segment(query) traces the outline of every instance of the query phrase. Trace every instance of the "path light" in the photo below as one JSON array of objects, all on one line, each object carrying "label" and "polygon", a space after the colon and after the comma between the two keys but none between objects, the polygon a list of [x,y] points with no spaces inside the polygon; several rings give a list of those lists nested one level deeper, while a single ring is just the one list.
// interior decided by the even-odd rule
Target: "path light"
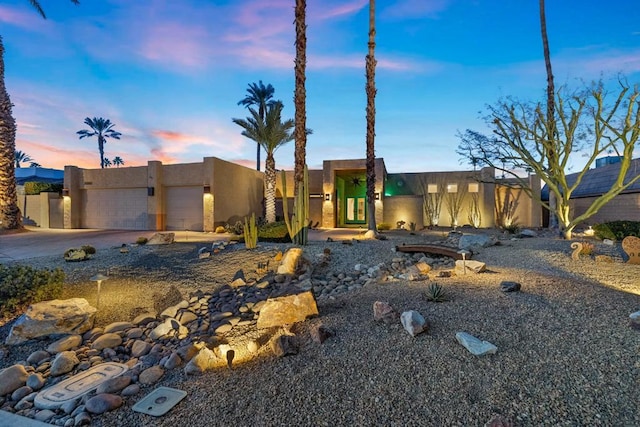
[{"label": "path light", "polygon": [[461,255],[462,255],[463,265],[463,274],[467,274],[466,267],[466,256],[470,254],[471,252],[467,250],[463,249],[459,251],[456,252]]},{"label": "path light", "polygon": [[102,281],[107,280],[108,280],[108,276],[106,276],[100,273],[97,274],[90,278],[91,281],[93,281],[97,282],[97,291],[98,289],[97,296],[97,301],[96,308],[99,308],[100,300],[100,295],[101,285]]}]

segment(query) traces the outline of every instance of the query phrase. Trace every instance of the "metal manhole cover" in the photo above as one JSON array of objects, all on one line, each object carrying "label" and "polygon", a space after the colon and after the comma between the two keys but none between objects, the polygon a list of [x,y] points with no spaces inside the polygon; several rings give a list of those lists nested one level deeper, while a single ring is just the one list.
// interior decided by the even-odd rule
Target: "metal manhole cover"
[{"label": "metal manhole cover", "polygon": [[184,391],[167,387],[159,387],[150,393],[134,405],[132,409],[135,411],[154,416],[161,416],[165,414],[182,400],[188,394]]}]

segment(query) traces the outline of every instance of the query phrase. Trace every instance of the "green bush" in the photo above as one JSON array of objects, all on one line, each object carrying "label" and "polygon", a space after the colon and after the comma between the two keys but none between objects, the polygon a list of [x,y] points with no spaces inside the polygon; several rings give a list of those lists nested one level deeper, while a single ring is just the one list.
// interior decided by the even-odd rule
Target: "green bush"
[{"label": "green bush", "polygon": [[279,221],[259,226],[258,231],[258,240],[264,242],[287,243],[291,242],[291,241],[285,221]]},{"label": "green bush", "polygon": [[615,221],[594,225],[593,227],[596,237],[600,239],[621,240],[628,236],[640,236],[640,221],[624,221]]},{"label": "green bush", "polygon": [[379,231],[389,230],[391,229],[391,225],[387,223],[381,223],[377,225],[378,232]]},{"label": "green bush", "polygon": [[26,195],[37,195],[43,192],[54,192],[60,193],[63,188],[63,184],[58,184],[35,182],[26,182],[24,185],[24,190]]},{"label": "green bush", "polygon": [[145,245],[148,241],[149,240],[145,237],[138,237],[136,241],[136,244],[141,245]]},{"label": "green bush", "polygon": [[504,230],[508,232],[510,234],[517,234],[520,230],[520,226],[514,223],[508,226],[504,226],[503,229]]},{"label": "green bush", "polygon": [[0,265],[0,317],[10,316],[14,314],[16,309],[29,304],[41,301],[58,298],[61,294],[64,278],[64,272],[60,269],[50,270],[46,269],[42,270],[38,270],[28,266],[6,266]]}]

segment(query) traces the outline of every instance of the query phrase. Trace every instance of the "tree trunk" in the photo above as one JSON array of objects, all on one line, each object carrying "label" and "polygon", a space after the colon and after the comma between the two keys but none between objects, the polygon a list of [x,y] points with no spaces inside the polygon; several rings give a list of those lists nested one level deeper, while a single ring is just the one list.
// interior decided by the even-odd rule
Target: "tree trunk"
[{"label": "tree trunk", "polygon": [[98,138],[99,150],[101,162],[100,161],[101,168],[105,168],[104,149],[105,138],[100,134],[99,133]]},{"label": "tree trunk", "polygon": [[[266,208],[265,218],[267,223],[275,222],[276,213],[275,210],[276,182],[275,160],[272,153],[267,152],[265,163],[265,184],[266,188],[265,193],[265,210]],[[283,203],[287,202],[286,197],[283,197]]]},{"label": "tree trunk", "polygon": [[374,54],[375,48],[375,0],[369,0],[369,29],[368,54],[366,57],[366,93],[367,97],[366,118],[367,122],[366,139],[366,172],[368,215],[368,230],[377,231],[375,205],[375,183],[376,179],[375,170],[375,97],[377,91],[375,87],[375,74],[376,62]]},{"label": "tree trunk", "polygon": [[0,229],[18,229],[22,228],[22,220],[21,213],[17,205],[17,198],[15,172],[15,144],[16,126],[14,118],[12,116],[12,105],[4,83],[4,49],[1,36],[0,37]]},{"label": "tree trunk", "polygon": [[[545,152],[549,167],[557,163],[557,155],[554,142],[557,134],[557,129],[555,119],[555,96],[554,79],[551,62],[546,24],[545,4],[545,0],[539,0],[541,31],[543,49],[547,78],[547,140],[545,144]],[[549,204],[550,208],[549,217],[549,228],[554,229],[558,229],[558,219],[556,215],[557,203],[556,195],[550,191],[549,194]]]},{"label": "tree trunk", "polygon": [[258,142],[257,145],[257,159],[256,170],[259,171],[260,171],[260,164],[261,150],[261,146]]},{"label": "tree trunk", "polygon": [[295,24],[296,36],[295,45],[296,49],[295,68],[295,90],[294,94],[295,116],[295,128],[294,132],[295,140],[295,145],[294,156],[295,160],[294,173],[294,196],[298,194],[299,188],[304,178],[304,167],[306,163],[306,94],[305,83],[306,77],[305,73],[306,65],[306,24],[305,20],[306,16],[306,0],[296,0],[295,13]]}]

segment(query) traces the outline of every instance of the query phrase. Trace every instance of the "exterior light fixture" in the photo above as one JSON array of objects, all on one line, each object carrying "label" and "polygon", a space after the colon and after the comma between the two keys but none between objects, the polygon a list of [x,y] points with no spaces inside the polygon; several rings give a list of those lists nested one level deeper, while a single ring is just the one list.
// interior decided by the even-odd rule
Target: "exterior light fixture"
[{"label": "exterior light fixture", "polygon": [[99,308],[100,300],[100,295],[101,285],[102,281],[107,280],[108,280],[108,276],[98,273],[90,278],[91,281],[93,281],[97,282],[97,299],[96,308]]},{"label": "exterior light fixture", "polygon": [[204,195],[205,194],[211,194],[211,186],[205,184],[203,188]]},{"label": "exterior light fixture", "polygon": [[70,193],[68,188],[63,188],[62,192],[62,196],[65,197],[69,197]]},{"label": "exterior light fixture", "polygon": [[147,190],[147,195],[150,196],[154,196],[155,194],[155,188],[153,187],[148,187]]},{"label": "exterior light fixture", "polygon": [[466,267],[466,256],[471,254],[472,253],[467,250],[463,250],[465,249],[456,252],[462,256],[463,266],[463,274],[467,274]]},{"label": "exterior light fixture", "polygon": [[325,201],[330,201],[331,199],[331,194],[329,193],[325,193]]},{"label": "exterior light fixture", "polygon": [[380,200],[380,194],[381,193],[377,192],[373,194],[375,195],[374,196],[375,200]]}]

